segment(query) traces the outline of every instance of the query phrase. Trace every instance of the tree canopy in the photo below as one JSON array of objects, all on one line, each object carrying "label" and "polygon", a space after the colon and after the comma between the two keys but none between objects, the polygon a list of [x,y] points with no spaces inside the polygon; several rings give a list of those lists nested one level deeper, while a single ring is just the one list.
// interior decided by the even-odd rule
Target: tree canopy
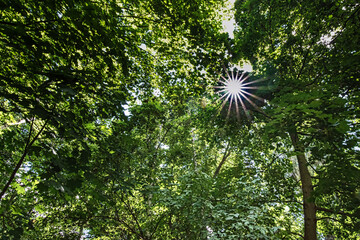
[{"label": "tree canopy", "polygon": [[[234,15],[236,26],[233,39],[222,30],[226,1],[181,0],[81,1],[65,0],[57,1],[7,0],[0,3],[0,227],[1,239],[296,239],[356,239],[360,237],[360,167],[359,124],[360,80],[359,57],[360,39],[359,32],[360,7],[357,1],[287,1],[237,0],[230,14]],[[239,105],[213,87],[224,84],[221,77],[228,74],[245,77],[239,85],[247,94],[239,95]],[[248,60],[255,70],[246,74],[236,65]]]}]

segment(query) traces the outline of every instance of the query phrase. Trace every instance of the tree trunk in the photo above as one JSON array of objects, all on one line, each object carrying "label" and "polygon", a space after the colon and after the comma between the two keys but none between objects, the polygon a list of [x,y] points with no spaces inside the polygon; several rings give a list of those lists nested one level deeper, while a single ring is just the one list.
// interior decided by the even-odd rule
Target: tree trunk
[{"label": "tree trunk", "polygon": [[300,142],[297,134],[296,130],[289,133],[295,150],[299,168],[303,195],[303,204],[305,232],[304,237],[305,240],[317,240],[316,229],[316,207],[314,202],[310,201],[310,199],[313,189],[312,181],[311,176],[307,167],[307,163],[306,158],[304,152],[304,148]]}]

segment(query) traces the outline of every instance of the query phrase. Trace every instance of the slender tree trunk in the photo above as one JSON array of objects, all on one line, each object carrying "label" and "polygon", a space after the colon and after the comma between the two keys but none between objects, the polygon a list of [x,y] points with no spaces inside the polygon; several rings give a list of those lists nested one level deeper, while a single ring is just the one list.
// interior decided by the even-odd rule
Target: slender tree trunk
[{"label": "slender tree trunk", "polygon": [[296,130],[289,133],[294,147],[297,154],[296,155],[298,162],[299,169],[303,195],[303,204],[305,232],[304,237],[305,240],[317,240],[316,229],[317,224],[316,221],[316,207],[314,202],[310,201],[310,199],[313,189],[312,181],[311,176],[308,169],[307,164],[306,158],[304,152],[304,148],[300,142],[297,134]]}]

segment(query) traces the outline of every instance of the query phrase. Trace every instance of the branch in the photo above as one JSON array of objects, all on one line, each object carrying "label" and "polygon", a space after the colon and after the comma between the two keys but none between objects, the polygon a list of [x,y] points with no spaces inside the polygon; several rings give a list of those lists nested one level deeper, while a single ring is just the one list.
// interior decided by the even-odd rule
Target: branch
[{"label": "branch", "polygon": [[156,148],[157,151],[160,147],[165,138],[170,130],[174,125],[170,125],[170,128],[169,126],[160,140],[158,146]]},{"label": "branch", "polygon": [[133,212],[131,208],[130,204],[126,203],[126,201],[120,197],[120,199],[124,204],[126,208],[127,208],[136,224],[139,230],[140,234],[140,238],[142,238],[143,239],[145,235],[144,234],[140,225],[135,214]]},{"label": "branch", "polygon": [[165,214],[161,215],[163,216],[160,216],[158,221],[157,224],[156,224],[154,229],[150,236],[150,240],[156,232],[159,225],[161,221],[165,216]]},{"label": "branch", "polygon": [[140,238],[142,237],[139,235],[140,234],[136,232],[136,230],[129,226],[125,221],[121,220],[118,213],[118,209],[116,203],[115,204],[115,216],[116,220],[122,223],[132,232]]},{"label": "branch", "polygon": [[329,213],[341,215],[350,217],[354,217],[359,218],[356,215],[348,213],[346,213],[342,211],[336,211],[329,209],[316,206],[316,210],[318,211],[327,212]]},{"label": "branch", "polygon": [[0,21],[0,24],[5,25],[17,26],[19,24],[17,23],[3,21]]},{"label": "branch", "polygon": [[336,219],[331,217],[323,217],[321,218],[317,218],[317,221],[324,220],[332,220],[338,222],[340,221]]},{"label": "branch", "polygon": [[2,126],[1,125],[1,129],[5,129],[10,127],[13,126],[20,125],[26,122],[26,121],[27,120],[23,119],[19,121],[18,122],[6,124]]},{"label": "branch", "polygon": [[330,43],[331,44],[333,44],[340,35],[342,35],[342,34],[344,31],[349,20],[360,10],[360,5],[359,8],[358,6],[356,10],[355,8],[355,10],[346,20],[343,25],[341,32],[333,39],[332,40]]},{"label": "branch", "polygon": [[303,61],[300,69],[298,73],[296,78],[297,80],[299,79],[301,75],[303,70],[304,70],[306,63],[305,65],[309,52],[310,51],[307,51],[303,59]]},{"label": "branch", "polygon": [[26,27],[29,26],[34,25],[32,24],[46,23],[58,21],[61,21],[61,19],[53,19],[51,20],[47,20],[37,21],[25,24],[20,22],[12,22],[0,21],[0,24],[6,25],[17,26],[21,26],[21,25]]},{"label": "branch", "polygon": [[38,138],[44,129],[49,119],[46,120],[44,124],[38,132],[31,141],[30,141],[34,123],[35,119],[34,117],[31,123],[29,135],[25,146],[24,151],[21,157],[11,175],[8,181],[0,194],[0,200],[2,199],[5,193],[11,184],[15,177],[16,173],[17,173],[26,157],[29,150],[29,149]]},{"label": "branch", "polygon": [[90,218],[104,218],[114,220],[119,222],[125,225],[125,227],[127,227],[130,231],[131,232],[141,238],[141,236],[130,226],[123,220],[120,219],[119,216],[115,216],[115,218],[108,216],[93,216]]},{"label": "branch", "polygon": [[295,200],[289,200],[283,201],[279,200],[281,201],[266,201],[264,202],[271,203],[295,203],[301,205],[303,205],[303,203]]},{"label": "branch", "polygon": [[229,151],[230,146],[230,142],[226,148],[225,152],[222,159],[215,172],[214,173],[213,178],[215,178],[218,174],[219,173],[222,166],[225,162],[231,153],[231,151]]},{"label": "branch", "polygon": [[310,134],[302,132],[298,132],[300,131],[296,132],[300,135],[307,136],[309,136],[313,137],[314,135],[315,134]]}]

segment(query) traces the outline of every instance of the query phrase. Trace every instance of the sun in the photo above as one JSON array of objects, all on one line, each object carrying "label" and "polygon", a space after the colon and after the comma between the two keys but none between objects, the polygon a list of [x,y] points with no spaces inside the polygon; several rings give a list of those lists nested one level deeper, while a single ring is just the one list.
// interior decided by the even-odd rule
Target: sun
[{"label": "sun", "polygon": [[250,120],[250,116],[249,111],[246,106],[246,101],[250,104],[256,109],[261,112],[263,111],[251,100],[256,99],[261,101],[265,101],[264,100],[248,91],[251,89],[258,89],[258,86],[253,86],[252,84],[262,81],[265,79],[260,79],[252,81],[248,81],[250,75],[243,72],[240,76],[238,71],[234,76],[234,71],[231,71],[231,75],[228,71],[226,77],[222,76],[219,82],[223,85],[214,87],[219,89],[218,94],[222,95],[219,100],[223,100],[220,112],[229,100],[228,117],[233,103],[235,103],[235,107],[238,119],[239,117],[240,119],[239,104],[244,111],[248,119]]},{"label": "sun", "polygon": [[225,86],[226,92],[227,90],[230,94],[235,95],[239,94],[242,90],[242,83],[233,79],[231,79]]}]

